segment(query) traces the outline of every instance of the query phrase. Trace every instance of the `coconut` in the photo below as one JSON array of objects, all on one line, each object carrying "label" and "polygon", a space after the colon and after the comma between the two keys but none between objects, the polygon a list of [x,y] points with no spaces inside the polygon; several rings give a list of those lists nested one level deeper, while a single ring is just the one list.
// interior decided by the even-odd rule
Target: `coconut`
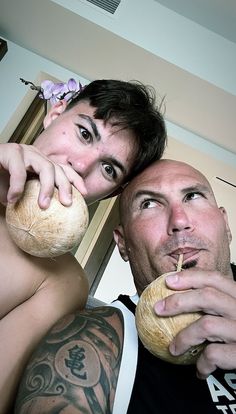
[{"label": "coconut", "polygon": [[38,204],[38,199],[40,187],[40,183],[38,179],[33,179],[26,182],[24,193],[19,201],[14,204],[8,204],[6,210],[6,223],[11,237],[18,247],[24,251],[34,256],[43,257],[52,257],[59,256],[71,250],[81,242],[89,223],[89,215],[87,206],[83,197],[78,190],[72,187],[72,197],[73,201],[71,206],[64,206],[60,203],[57,188],[54,189],[54,193],[49,207],[46,209],[41,209]]},{"label": "coconut", "polygon": [[158,301],[174,293],[173,291],[166,286],[165,280],[166,276],[175,272],[170,272],[162,275],[148,285],[142,293],[136,308],[135,319],[139,337],[145,348],[146,348],[153,354],[166,361],[176,364],[186,365],[195,363],[200,353],[204,346],[204,344],[194,346],[189,349],[184,354],[177,356],[173,356],[169,351],[169,346],[171,342],[179,332],[190,324],[199,319],[203,315],[199,312],[181,314],[169,317],[163,316],[158,316],[154,311],[154,304]]}]

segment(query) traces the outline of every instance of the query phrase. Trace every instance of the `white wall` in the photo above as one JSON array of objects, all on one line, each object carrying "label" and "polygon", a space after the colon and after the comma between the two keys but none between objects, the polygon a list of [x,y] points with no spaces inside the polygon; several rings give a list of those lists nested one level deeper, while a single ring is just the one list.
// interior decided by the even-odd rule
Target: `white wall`
[{"label": "white wall", "polygon": [[124,261],[120,256],[119,252],[117,247],[115,247],[101,280],[96,291],[94,295],[96,298],[108,303],[117,298],[119,294],[124,294],[133,295],[136,291],[132,275],[130,269],[129,263]]},{"label": "white wall", "polygon": [[[72,72],[38,55],[7,40],[8,44],[8,52],[2,60],[0,67],[0,86],[1,96],[5,103],[1,105],[0,120],[0,142],[6,142],[26,110],[35,95],[34,92],[20,82],[19,78],[21,77],[36,83],[48,74],[52,77],[66,81],[71,77],[81,81],[82,84],[86,84],[89,80],[76,73]],[[236,155],[229,151],[225,150],[218,146],[213,144],[201,137],[179,126],[172,122],[168,121],[167,124],[168,133],[182,142],[189,143],[196,148],[201,147],[203,151],[212,155],[218,159],[230,164],[233,166],[236,165]]]},{"label": "white wall", "polygon": [[[0,116],[0,142],[6,142],[18,123],[25,111],[28,105],[33,99],[34,93],[25,86],[19,81],[20,77],[37,82],[43,74],[47,73],[51,76],[61,80],[68,80],[71,76],[85,84],[88,80],[76,74],[13,43],[8,40],[8,52],[2,60],[0,66],[0,86],[2,101],[5,103],[1,105]],[[191,145],[194,156],[191,158],[195,159],[195,151],[200,147],[205,157],[200,157],[204,161],[204,165],[208,167],[208,156],[214,160],[216,166],[223,165],[221,170],[227,173],[227,165],[230,169],[230,176],[235,183],[236,179],[235,174],[236,159],[236,155],[219,147],[200,137],[169,121],[167,125],[169,135],[175,139],[178,144],[181,143]],[[115,251],[107,268],[101,283],[95,295],[102,300],[109,301],[115,298],[120,291],[132,293],[134,288],[132,279],[130,275],[129,265],[121,260],[117,251]],[[211,72],[212,77],[212,81],[232,90],[232,82],[226,86],[229,78],[221,79],[223,67],[222,65],[219,73],[218,70]],[[234,210],[230,211],[230,223],[236,226]],[[172,158],[178,158],[177,151],[172,152]],[[233,242],[233,250],[235,253],[235,239]],[[229,51],[229,44],[227,44],[226,50]],[[236,256],[233,252],[234,261]],[[217,79],[214,78],[217,72]],[[236,229],[232,234],[236,234]],[[214,37],[214,41],[218,38]]]},{"label": "white wall", "polygon": [[236,94],[235,74],[236,72],[236,44],[182,16],[153,0],[122,0],[114,16],[82,0],[51,0],[60,5],[129,41],[143,48],[173,64],[231,93]]},{"label": "white wall", "polygon": [[43,58],[38,55],[31,52],[7,40],[8,46],[8,51],[2,60],[0,66],[0,83],[1,99],[0,122],[0,142],[6,142],[24,114],[27,108],[32,101],[35,95],[35,92],[31,90],[20,82],[19,78],[23,78],[30,81],[37,83],[45,72],[51,76],[66,82],[69,78],[73,77],[78,81],[80,80],[82,84],[88,83],[88,80],[75,73],[71,72],[64,68],[55,64],[49,60]]}]

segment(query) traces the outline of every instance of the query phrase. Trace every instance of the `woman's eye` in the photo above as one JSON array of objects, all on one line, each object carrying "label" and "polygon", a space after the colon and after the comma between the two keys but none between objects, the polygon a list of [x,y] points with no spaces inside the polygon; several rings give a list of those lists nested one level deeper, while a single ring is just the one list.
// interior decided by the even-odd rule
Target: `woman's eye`
[{"label": "woman's eye", "polygon": [[80,133],[82,137],[86,142],[90,142],[92,141],[92,137],[91,134],[86,128],[79,126]]},{"label": "woman's eye", "polygon": [[156,200],[148,199],[149,200],[144,200],[141,204],[141,209],[148,209],[156,207],[157,203]]},{"label": "woman's eye", "polygon": [[116,178],[117,175],[115,170],[113,166],[111,164],[105,163],[104,162],[103,167],[104,169],[106,174],[110,177],[115,178]]}]

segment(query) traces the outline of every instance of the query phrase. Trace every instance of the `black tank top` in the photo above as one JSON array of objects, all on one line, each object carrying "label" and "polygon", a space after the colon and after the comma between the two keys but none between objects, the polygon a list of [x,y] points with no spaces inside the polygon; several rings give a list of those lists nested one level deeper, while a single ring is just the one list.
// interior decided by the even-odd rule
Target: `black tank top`
[{"label": "black tank top", "polygon": [[[196,376],[196,369],[195,365],[183,366],[175,365],[161,360],[153,355],[145,349],[140,340],[138,340],[138,359],[135,379],[127,414],[220,414],[218,413],[229,414],[236,413],[236,401],[235,397],[236,389],[236,370],[225,371],[218,369],[209,376],[207,380],[199,380]],[[120,295],[118,299],[134,314],[136,307],[127,295]],[[235,281],[236,279],[236,266],[232,266]]]}]

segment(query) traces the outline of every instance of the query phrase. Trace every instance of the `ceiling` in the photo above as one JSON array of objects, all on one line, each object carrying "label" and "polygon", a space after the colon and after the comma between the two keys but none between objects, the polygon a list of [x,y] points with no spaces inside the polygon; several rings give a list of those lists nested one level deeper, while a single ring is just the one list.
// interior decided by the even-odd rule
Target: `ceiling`
[{"label": "ceiling", "polygon": [[229,40],[236,43],[236,0],[164,0],[155,0],[162,5],[191,20]]},{"label": "ceiling", "polygon": [[[236,96],[221,88],[181,68],[140,46],[65,8],[49,0],[21,0],[17,2],[13,0],[0,0],[0,34],[4,37],[23,47],[32,51],[90,80],[97,78],[105,78],[138,79],[143,82],[153,85],[162,97],[166,96],[166,119],[175,124],[219,146],[236,154],[235,124],[236,114]],[[216,32],[232,41],[236,41],[236,2],[232,0],[200,0],[196,1],[182,0],[160,0],[159,3]],[[77,0],[78,4],[87,2],[84,0]],[[130,0],[121,0],[127,2]]]}]

